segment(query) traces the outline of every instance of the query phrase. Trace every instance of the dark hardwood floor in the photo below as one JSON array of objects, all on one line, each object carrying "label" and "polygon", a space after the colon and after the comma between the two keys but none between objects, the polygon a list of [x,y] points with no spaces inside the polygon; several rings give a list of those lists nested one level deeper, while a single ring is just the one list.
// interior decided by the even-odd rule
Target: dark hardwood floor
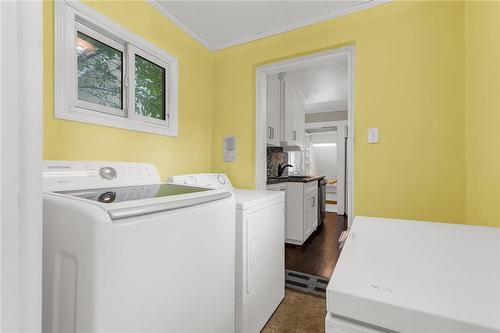
[{"label": "dark hardwood floor", "polygon": [[286,244],[285,249],[285,269],[292,270],[318,276],[321,276],[329,279],[333,273],[333,269],[338,259],[340,253],[338,239],[340,235],[347,227],[347,217],[333,213],[326,213],[326,217],[323,223],[308,239],[302,246]]}]

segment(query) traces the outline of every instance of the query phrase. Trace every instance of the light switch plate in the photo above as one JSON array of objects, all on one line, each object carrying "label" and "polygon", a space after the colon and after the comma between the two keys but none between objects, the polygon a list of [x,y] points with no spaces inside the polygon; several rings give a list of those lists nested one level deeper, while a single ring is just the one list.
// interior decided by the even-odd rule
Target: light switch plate
[{"label": "light switch plate", "polygon": [[379,133],[378,128],[369,128],[368,131],[368,143],[371,144],[375,144],[379,142]]},{"label": "light switch plate", "polygon": [[229,162],[234,161],[236,158],[236,141],[234,136],[226,136],[224,139],[224,145],[223,149],[224,153],[224,161]]}]

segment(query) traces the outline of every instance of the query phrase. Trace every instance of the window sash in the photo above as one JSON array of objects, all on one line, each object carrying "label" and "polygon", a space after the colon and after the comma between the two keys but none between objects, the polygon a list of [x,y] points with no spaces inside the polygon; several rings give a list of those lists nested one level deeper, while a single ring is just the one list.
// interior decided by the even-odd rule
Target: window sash
[{"label": "window sash", "polygon": [[[170,126],[170,112],[169,93],[171,85],[171,78],[169,64],[131,44],[127,44],[128,72],[128,85],[130,88],[129,92],[128,111],[128,118],[137,120],[141,120],[150,123],[166,126]],[[153,118],[136,113],[135,106],[135,56],[137,55],[165,69],[165,79],[164,96],[165,120]]]},{"label": "window sash", "polygon": [[[178,136],[178,88],[179,82],[178,59],[157,46],[128,30],[80,1],[66,1],[62,0],[54,2],[54,14],[55,18],[54,37],[55,76],[54,113],[55,118],[144,132],[176,137]],[[107,45],[123,52],[122,67],[122,109],[115,108],[78,100],[78,67],[76,43],[77,30]],[[168,120],[161,120],[135,114],[135,96],[131,103],[130,91],[135,93],[135,76],[133,82],[128,75],[135,72],[135,62],[129,61],[130,54],[127,49],[132,46],[136,47],[138,55],[164,68],[165,72],[165,115]],[[128,70],[132,66],[134,71]]]},{"label": "window sash", "polygon": [[[74,37],[73,47],[74,49],[74,92],[74,106],[80,108],[92,110],[97,112],[101,112],[123,117],[126,115],[127,103],[127,92],[128,88],[126,84],[126,57],[125,46],[89,27],[79,22],[75,22]],[[78,66],[76,46],[77,36],[78,31],[100,42],[121,52],[122,52],[122,78],[121,76],[122,88],[121,96],[122,102],[122,109],[89,102],[78,99]]]}]

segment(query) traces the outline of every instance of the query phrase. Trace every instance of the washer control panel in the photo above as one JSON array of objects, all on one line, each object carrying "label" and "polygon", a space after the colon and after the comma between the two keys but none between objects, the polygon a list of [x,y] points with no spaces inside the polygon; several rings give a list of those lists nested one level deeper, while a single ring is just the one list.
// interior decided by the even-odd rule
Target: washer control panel
[{"label": "washer control panel", "polygon": [[112,186],[126,186],[154,184],[160,183],[161,179],[155,166],[150,164],[144,163],[110,162],[91,162],[69,161],[45,161],[43,168],[43,181],[44,191],[61,191],[65,190],[98,188]]},{"label": "washer control panel", "polygon": [[213,188],[233,188],[233,187],[228,177],[225,174],[210,173],[206,174],[192,174],[184,175],[172,176],[167,179],[167,182],[176,184],[180,184],[201,186]]}]

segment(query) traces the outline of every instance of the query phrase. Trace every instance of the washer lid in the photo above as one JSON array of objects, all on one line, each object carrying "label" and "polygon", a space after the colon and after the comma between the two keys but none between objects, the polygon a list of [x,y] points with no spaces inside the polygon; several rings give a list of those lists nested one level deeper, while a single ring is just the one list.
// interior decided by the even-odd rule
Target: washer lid
[{"label": "washer lid", "polygon": [[330,313],[399,332],[500,332],[500,228],[363,217],[356,217],[327,289],[327,308]]},{"label": "washer lid", "polygon": [[124,202],[138,200],[174,196],[183,194],[187,194],[206,191],[210,191],[212,189],[198,187],[169,184],[156,184],[152,185],[131,186],[103,188],[76,190],[53,192],[57,193],[80,198],[107,204],[108,203]]},{"label": "washer lid", "polygon": [[152,185],[117,187],[54,192],[45,194],[46,195],[77,200],[90,204],[99,206],[107,213],[112,220],[117,220],[151,214],[192,207],[199,205],[224,199],[233,198],[233,193],[227,189],[213,189],[170,184],[158,184]]}]

